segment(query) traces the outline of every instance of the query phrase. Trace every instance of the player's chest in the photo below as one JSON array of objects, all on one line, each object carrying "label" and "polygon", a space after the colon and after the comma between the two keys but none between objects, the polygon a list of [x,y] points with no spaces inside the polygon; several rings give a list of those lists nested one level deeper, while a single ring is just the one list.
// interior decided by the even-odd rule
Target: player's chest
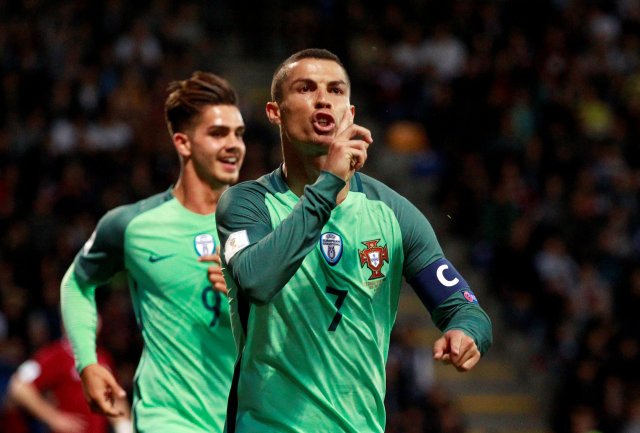
[{"label": "player's chest", "polygon": [[218,241],[213,223],[210,227],[191,225],[187,225],[168,227],[150,227],[140,228],[127,234],[125,242],[125,259],[127,269],[134,272],[138,277],[152,280],[157,285],[163,285],[163,283],[172,283],[183,279],[192,281],[195,275],[201,277],[206,276],[206,268],[213,263],[202,260],[206,257],[216,253]]},{"label": "player's chest", "polygon": [[339,219],[328,221],[322,229],[314,248],[305,260],[305,264],[317,270],[316,276],[325,280],[328,285],[342,285],[359,289],[362,293],[372,297],[383,287],[395,280],[402,260],[401,242],[393,228],[384,226],[376,221],[361,220],[359,224],[352,224]]},{"label": "player's chest", "polygon": [[390,284],[395,284],[400,276],[403,258],[401,233],[397,221],[393,214],[375,206],[369,206],[356,202],[335,208],[330,219],[323,227],[318,235],[314,247],[304,260],[298,277],[302,279],[312,278],[320,284],[332,287],[342,287],[357,291],[366,297],[371,298]]}]

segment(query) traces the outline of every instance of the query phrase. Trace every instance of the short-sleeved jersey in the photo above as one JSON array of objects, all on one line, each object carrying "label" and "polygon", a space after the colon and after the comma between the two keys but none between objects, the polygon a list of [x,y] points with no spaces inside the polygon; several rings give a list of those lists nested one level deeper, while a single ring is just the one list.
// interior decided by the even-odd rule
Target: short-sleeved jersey
[{"label": "short-sleeved jersey", "polygon": [[[395,320],[403,276],[408,278],[444,256],[428,220],[405,199],[381,183],[365,175],[356,173],[345,201],[331,209],[326,221],[317,215],[324,211],[314,201],[322,188],[341,189],[336,177],[325,172],[301,200],[287,187],[281,168],[257,180],[241,183],[229,189],[221,198],[217,212],[218,229],[224,252],[223,257],[230,271],[227,275],[233,329],[238,345],[239,359],[229,402],[227,432],[383,432],[385,424],[385,368],[391,330]],[[262,248],[266,262],[250,262],[240,270],[237,259],[245,260],[253,248]],[[266,299],[250,299],[252,293],[278,280],[273,296]],[[252,274],[261,274],[263,282],[256,281],[255,289],[242,286],[238,281]],[[298,220],[286,219],[297,210]],[[298,226],[293,231],[287,224]],[[257,244],[262,238],[270,241]]]},{"label": "short-sleeved jersey", "polygon": [[[199,215],[187,209],[168,191],[130,205],[122,206],[109,212],[100,220],[92,237],[76,257],[66,290],[74,290],[87,285],[96,286],[108,281],[117,271],[126,270],[135,314],[143,336],[144,347],[135,376],[133,410],[134,426],[138,432],[219,432],[223,429],[227,399],[235,360],[235,347],[231,330],[227,297],[213,290],[207,276],[207,269],[210,263],[197,261],[199,256],[215,253],[218,244],[214,215]],[[76,352],[80,369],[90,361],[81,346]],[[65,322],[71,337],[74,332],[74,314],[66,314]],[[74,346],[83,344],[72,339]]]},{"label": "short-sleeved jersey", "polygon": [[[86,422],[84,432],[89,433],[107,433],[109,429],[109,423],[107,417],[100,415],[91,412],[84,396],[80,379],[75,367],[73,354],[70,344],[64,339],[50,344],[37,351],[30,359],[21,364],[16,373],[20,381],[34,385],[41,393],[51,393],[56,408],[61,411],[78,415]],[[111,357],[102,350],[98,350],[98,362],[108,368],[112,368]]]}]

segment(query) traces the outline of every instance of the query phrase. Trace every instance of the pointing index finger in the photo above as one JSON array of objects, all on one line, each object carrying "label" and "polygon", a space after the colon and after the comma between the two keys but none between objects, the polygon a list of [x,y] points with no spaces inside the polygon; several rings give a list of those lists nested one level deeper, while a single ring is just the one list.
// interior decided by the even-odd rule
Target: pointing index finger
[{"label": "pointing index finger", "polygon": [[373,140],[370,130],[364,127],[354,123],[352,123],[338,134],[338,138],[345,140],[360,140],[364,141],[368,144],[372,144]]}]

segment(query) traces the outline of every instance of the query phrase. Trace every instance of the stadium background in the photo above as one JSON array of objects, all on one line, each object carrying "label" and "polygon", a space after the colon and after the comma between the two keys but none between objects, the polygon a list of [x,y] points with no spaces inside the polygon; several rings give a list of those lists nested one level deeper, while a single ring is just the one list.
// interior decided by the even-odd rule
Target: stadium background
[{"label": "stadium background", "polygon": [[[242,178],[254,178],[274,168],[280,160],[277,131],[265,122],[264,110],[273,69],[291,52],[305,47],[325,47],[339,54],[350,72],[358,122],[373,130],[375,142],[365,171],[383,180],[411,199],[432,220],[448,256],[461,268],[495,322],[495,346],[476,371],[461,376],[431,364],[429,343],[435,334],[422,307],[409,289],[404,294],[390,353],[388,393],[389,432],[640,432],[640,141],[640,1],[534,0],[371,1],[359,0],[274,1],[262,4],[239,1],[0,0],[0,397],[3,401],[7,378],[30,353],[60,335],[58,281],[104,211],[166,189],[176,177],[177,160],[162,119],[162,104],[168,80],[185,78],[198,68],[225,75],[238,89],[247,127],[247,158]],[[120,379],[130,388],[140,343],[123,278],[98,292],[104,323],[102,343],[115,355]]]}]

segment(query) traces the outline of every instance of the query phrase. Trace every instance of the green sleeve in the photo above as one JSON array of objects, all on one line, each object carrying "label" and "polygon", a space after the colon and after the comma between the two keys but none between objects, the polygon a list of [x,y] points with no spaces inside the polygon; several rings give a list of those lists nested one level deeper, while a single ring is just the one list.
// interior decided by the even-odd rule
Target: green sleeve
[{"label": "green sleeve", "polygon": [[367,194],[371,198],[383,200],[393,211],[401,228],[404,257],[403,273],[407,280],[431,314],[434,324],[443,332],[453,329],[461,330],[473,338],[480,352],[484,354],[492,343],[492,326],[489,317],[477,302],[470,302],[463,295],[463,290],[470,287],[460,274],[460,286],[449,288],[456,291],[449,295],[440,284],[431,284],[429,276],[431,271],[421,276],[421,271],[439,260],[446,260],[433,228],[425,216],[410,202],[385,185],[369,177],[361,175]]},{"label": "green sleeve", "polygon": [[401,228],[403,241],[403,249],[405,256],[403,267],[403,273],[408,280],[426,266],[436,260],[444,256],[436,235],[432,226],[426,217],[411,203],[403,197],[401,197],[402,204],[396,207],[395,213]]},{"label": "green sleeve", "polygon": [[380,200],[391,208],[401,229],[404,258],[403,263],[403,274],[408,280],[429,264],[443,256],[442,250],[432,226],[423,213],[408,200],[381,182],[360,173],[356,173],[355,177],[361,180],[365,193],[369,199]]},{"label": "green sleeve", "polygon": [[455,329],[461,330],[473,338],[481,354],[485,354],[493,342],[492,329],[492,325],[490,319],[483,309],[476,303],[468,302],[460,292],[456,292],[446,300],[436,307],[432,314],[433,323],[443,332]]},{"label": "green sleeve", "polygon": [[124,240],[124,231],[133,214],[131,206],[122,206],[107,213],[99,222],[94,232],[81,251],[77,254],[73,263],[67,271],[61,283],[61,309],[64,328],[72,345],[76,362],[76,369],[80,372],[88,365],[96,362],[96,348],[97,310],[95,299],[95,291],[97,287],[106,283],[117,273],[124,268],[123,250]]},{"label": "green sleeve", "polygon": [[[249,301],[258,304],[268,303],[284,286],[296,272],[306,256],[316,244],[320,231],[329,219],[332,211],[336,205],[336,196],[345,185],[344,181],[331,173],[323,172],[314,184],[306,186],[303,195],[292,211],[277,227],[273,228],[269,213],[264,202],[266,191],[260,191],[257,182],[246,185],[240,184],[229,189],[221,198],[216,211],[216,220],[218,233],[223,250],[222,256],[229,273],[240,290]],[[231,235],[246,231],[247,245],[227,260],[230,249],[227,241]],[[277,263],[277,267],[267,265]]]},{"label": "green sleeve", "polygon": [[124,236],[125,228],[135,214],[135,208],[131,206],[123,206],[110,211],[104,215],[98,223],[95,231],[75,259],[75,272],[80,280],[99,285],[107,283],[113,276],[124,268]]},{"label": "green sleeve", "polygon": [[73,349],[76,364],[76,368],[79,373],[87,366],[97,362],[96,347],[97,311],[95,300],[95,286],[81,283],[75,274],[75,264],[72,264],[67,271],[62,280],[61,287],[61,311],[65,330]]}]

